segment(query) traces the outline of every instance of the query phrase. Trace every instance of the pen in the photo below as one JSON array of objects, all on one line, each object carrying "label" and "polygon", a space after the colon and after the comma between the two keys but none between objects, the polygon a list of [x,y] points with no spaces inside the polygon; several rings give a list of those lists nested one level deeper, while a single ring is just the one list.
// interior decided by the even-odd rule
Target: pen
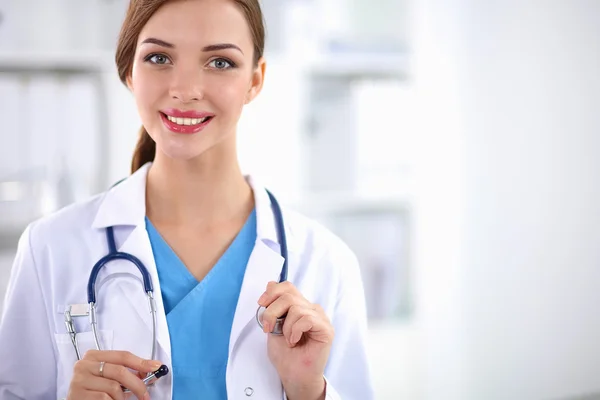
[{"label": "pen", "polygon": [[[151,380],[155,378],[158,379],[168,374],[169,370],[167,366],[163,364],[161,367],[143,379],[144,385],[148,385]],[[129,394],[130,390],[126,388],[122,387],[123,391],[124,392]]]}]

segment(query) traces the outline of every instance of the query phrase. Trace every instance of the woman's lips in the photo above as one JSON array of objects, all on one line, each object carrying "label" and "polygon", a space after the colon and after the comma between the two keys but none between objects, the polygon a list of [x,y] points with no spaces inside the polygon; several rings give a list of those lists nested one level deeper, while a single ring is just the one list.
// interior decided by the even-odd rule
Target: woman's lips
[{"label": "woman's lips", "polygon": [[174,133],[191,134],[200,132],[211,122],[214,117],[214,114],[204,112],[188,111],[168,110],[167,113],[163,112],[160,112],[161,118],[165,126]]}]

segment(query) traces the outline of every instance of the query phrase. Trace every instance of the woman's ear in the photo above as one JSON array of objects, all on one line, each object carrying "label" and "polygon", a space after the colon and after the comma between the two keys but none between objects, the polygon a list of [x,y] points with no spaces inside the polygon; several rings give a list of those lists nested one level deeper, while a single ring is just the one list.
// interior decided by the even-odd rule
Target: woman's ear
[{"label": "woman's ear", "polygon": [[250,87],[246,97],[245,105],[249,103],[256,98],[261,91],[263,86],[266,68],[266,63],[265,58],[261,57],[256,68],[254,69],[253,73]]},{"label": "woman's ear", "polygon": [[130,91],[133,91],[133,87],[132,82],[131,75],[128,75],[126,78],[126,84]]}]

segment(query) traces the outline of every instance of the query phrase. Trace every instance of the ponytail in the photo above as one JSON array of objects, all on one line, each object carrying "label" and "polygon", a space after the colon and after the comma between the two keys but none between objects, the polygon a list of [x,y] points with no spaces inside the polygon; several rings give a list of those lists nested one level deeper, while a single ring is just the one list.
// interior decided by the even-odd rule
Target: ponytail
[{"label": "ponytail", "polygon": [[132,160],[131,167],[131,173],[133,173],[143,166],[145,164],[154,160],[156,148],[156,145],[154,141],[149,135],[145,128],[142,126],[139,133],[139,137],[134,153]]}]

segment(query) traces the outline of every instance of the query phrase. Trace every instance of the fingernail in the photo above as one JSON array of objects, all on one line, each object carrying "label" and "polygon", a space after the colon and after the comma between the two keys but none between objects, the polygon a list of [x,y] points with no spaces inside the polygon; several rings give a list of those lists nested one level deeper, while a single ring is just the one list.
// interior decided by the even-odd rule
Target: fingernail
[{"label": "fingernail", "polygon": [[161,367],[162,365],[162,363],[158,361],[153,361],[151,362],[151,366],[153,369],[157,369]]},{"label": "fingernail", "polygon": [[260,304],[266,299],[267,295],[266,291],[265,293],[262,294],[258,300],[259,305]]},{"label": "fingernail", "polygon": [[150,396],[149,392],[146,392],[143,397],[143,400],[150,400]]}]

